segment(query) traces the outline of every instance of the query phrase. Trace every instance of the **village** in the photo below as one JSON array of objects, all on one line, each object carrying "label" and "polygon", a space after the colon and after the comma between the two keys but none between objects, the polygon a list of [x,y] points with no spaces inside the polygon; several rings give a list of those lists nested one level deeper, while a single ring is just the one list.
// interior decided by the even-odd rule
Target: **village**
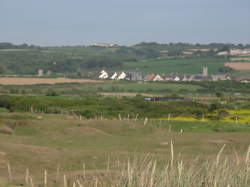
[{"label": "village", "polygon": [[96,78],[101,79],[120,80],[139,81],[177,81],[175,82],[182,81],[222,81],[231,80],[231,77],[227,75],[223,74],[209,75],[207,66],[202,67],[202,73],[198,74],[194,74],[188,75],[179,73],[161,74],[150,74],[143,76],[142,73],[138,72],[131,72],[125,73],[124,71],[120,72],[110,72],[110,73],[105,70],[100,71],[96,76]]}]

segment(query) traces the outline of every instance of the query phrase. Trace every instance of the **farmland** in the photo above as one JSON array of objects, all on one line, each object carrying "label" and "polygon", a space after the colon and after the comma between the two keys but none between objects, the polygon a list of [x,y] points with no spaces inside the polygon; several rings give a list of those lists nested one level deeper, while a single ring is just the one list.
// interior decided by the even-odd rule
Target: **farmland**
[{"label": "farmland", "polygon": [[68,83],[99,83],[103,81],[100,81],[95,80],[79,79],[75,79],[57,78],[20,78],[0,77],[0,84],[3,85],[29,85],[46,84],[51,84]]},{"label": "farmland", "polygon": [[[77,182],[85,186],[101,186],[105,187],[114,186],[140,186],[137,180],[144,180],[145,186],[149,187],[152,181],[157,186],[177,185],[177,183],[184,183],[188,186],[192,186],[196,183],[202,183],[207,179],[206,187],[216,182],[220,187],[229,184],[236,186],[248,186],[249,178],[245,169],[249,165],[246,161],[250,135],[250,103],[248,97],[250,86],[237,82],[197,83],[141,83],[122,81],[102,81],[104,82],[27,85],[1,85],[0,107],[0,185],[9,186],[27,185],[44,186],[45,176],[48,187],[68,185],[73,187],[73,182]],[[181,97],[189,98],[189,100],[153,102],[144,100],[143,94],[149,94],[168,97]],[[167,176],[169,180],[162,180],[161,176]],[[133,175],[134,184],[128,182]],[[151,176],[148,182],[148,177],[144,178],[141,174]],[[229,93],[238,92],[242,95],[234,95]],[[181,179],[179,175],[180,170],[183,172]],[[102,92],[110,95],[106,95],[101,97]],[[127,97],[125,93],[134,94]],[[120,90],[121,96],[116,97]],[[209,101],[203,105],[203,100]],[[200,177],[195,177],[198,171]],[[157,163],[154,170],[154,163]],[[171,165],[171,169],[167,169]]]},{"label": "farmland", "polygon": [[[149,73],[166,73],[177,72],[189,74],[200,72],[202,66],[207,65],[212,73],[218,73],[220,67],[223,67],[223,62],[227,62],[225,58],[216,56],[216,52],[213,47],[222,48],[222,44],[207,45],[207,48],[213,50],[210,52],[205,52],[189,55],[183,55],[183,51],[188,49],[206,47],[199,45],[188,45],[179,43],[179,44],[164,45],[152,44],[144,44],[128,47],[124,46],[106,47],[76,46],[49,47],[29,46],[15,46],[11,44],[1,44],[4,46],[0,50],[0,74],[19,75],[36,75],[38,69],[43,69],[45,72],[50,71],[56,76],[68,75],[77,76],[82,73],[99,71],[103,68],[113,71],[138,71],[144,74]],[[170,51],[168,55],[161,55],[160,50]]]},{"label": "farmland", "polygon": [[[158,94],[162,95],[177,92],[185,91],[192,92],[202,88],[202,87],[198,85],[174,83],[156,83],[144,82],[136,83],[138,82],[120,81],[100,81],[80,79],[26,79],[22,79],[4,78],[5,82],[1,82],[1,77],[0,79],[0,93],[9,93],[7,94],[16,93],[21,93],[21,92],[34,95],[38,94],[46,94],[49,90],[53,90],[60,95],[82,95],[90,93],[94,94],[103,93],[133,93],[137,94],[150,93]],[[26,82],[29,80],[34,80],[39,81],[44,84],[37,85],[33,85],[32,82]],[[56,84],[50,86],[50,83],[55,83],[60,81],[62,82],[71,81],[72,83]],[[15,84],[10,80],[16,80]]]},{"label": "farmland", "polygon": [[[203,82],[158,82],[102,80],[89,80],[85,74],[90,72],[94,74],[101,69],[112,71],[140,72],[145,75],[152,73],[166,74],[170,73],[195,74],[200,73],[203,66],[208,66],[209,74],[215,74],[224,73],[224,63],[230,60],[229,56],[220,57],[216,56],[215,46],[219,50],[225,46],[219,44],[199,45],[175,44],[141,44],[129,47],[122,46],[106,47],[65,46],[61,47],[13,46],[4,43],[4,48],[0,50],[0,75],[9,74],[16,77],[0,77],[0,186],[55,187],[63,186],[72,187],[80,186],[95,187],[133,187],[200,186],[204,187],[217,186],[250,186],[249,171],[250,151],[249,147],[250,131],[250,85],[233,81]],[[45,78],[39,78],[35,75],[40,68],[47,72],[52,70],[53,76]],[[197,50],[192,54],[185,56],[182,52],[193,48],[210,49],[203,52]],[[237,75],[238,71],[226,72]],[[167,55],[159,52],[168,51]],[[68,78],[55,78],[64,76]]]},{"label": "farmland", "polygon": [[207,66],[209,69],[209,73],[214,74],[219,73],[219,68],[223,67],[224,65],[225,59],[221,58],[215,58],[212,57],[208,58],[186,58],[168,59],[164,59],[146,60],[135,62],[129,62],[125,64],[124,65],[123,69],[127,71],[133,71],[135,70],[141,72],[145,74],[156,73],[161,74],[176,73],[176,72],[184,74],[197,74],[201,72],[203,66]]},{"label": "farmland", "polygon": [[225,66],[228,67],[229,67],[236,70],[246,70],[244,71],[250,70],[250,63],[244,63],[236,62],[234,63],[225,63]]}]

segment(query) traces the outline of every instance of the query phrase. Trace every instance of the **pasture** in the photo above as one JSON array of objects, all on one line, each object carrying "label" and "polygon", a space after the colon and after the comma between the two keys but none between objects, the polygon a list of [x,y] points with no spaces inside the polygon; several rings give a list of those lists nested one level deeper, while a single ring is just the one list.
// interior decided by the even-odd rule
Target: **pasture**
[{"label": "pasture", "polygon": [[214,74],[218,73],[220,68],[224,66],[225,59],[221,58],[209,57],[205,57],[207,58],[186,58],[168,59],[164,59],[144,60],[136,62],[130,62],[124,63],[123,68],[123,70],[128,71],[136,71],[141,72],[144,74],[156,73],[161,74],[175,73],[190,74],[197,74],[201,73],[202,69],[203,66],[207,66],[209,69],[209,73]]},{"label": "pasture", "polygon": [[[97,94],[100,93],[136,93],[134,94],[141,93],[139,94],[147,93],[151,93],[163,95],[175,92],[182,92],[180,91],[192,92],[196,91],[202,87],[198,85],[187,84],[183,83],[175,83],[153,82],[145,82],[115,81],[109,81],[78,79],[47,79],[39,78],[35,79],[21,78],[0,78],[0,92],[9,94],[14,93],[16,94],[23,91],[30,94],[47,94],[48,90],[52,90],[56,91],[59,95],[83,95],[87,93]],[[35,83],[41,83],[38,85],[32,85]],[[57,83],[62,82],[59,84]]]},{"label": "pasture", "polygon": [[[223,154],[229,159],[238,157],[239,163],[245,155],[248,148],[250,135],[249,128],[241,125],[226,124],[222,125],[220,131],[213,130],[214,126],[205,122],[200,124],[190,123],[185,123],[151,120],[146,123],[143,121],[125,120],[80,120],[74,116],[60,115],[52,115],[25,113],[7,113],[5,112],[0,114],[1,124],[0,133],[0,179],[8,180],[8,174],[7,163],[10,165],[13,178],[14,184],[24,183],[25,179],[25,171],[27,167],[37,185],[42,183],[44,170],[47,169],[49,181],[51,185],[56,178],[58,168],[60,168],[60,181],[64,174],[71,178],[82,175],[84,171],[87,177],[86,181],[92,181],[94,176],[99,176],[100,172],[105,174],[108,166],[111,169],[115,167],[118,162],[122,163],[134,158],[147,158],[148,156],[160,164],[171,158],[171,140],[173,143],[174,153],[176,156],[176,161],[181,157],[185,162],[192,161],[199,157],[203,160],[215,158],[222,146],[226,144]],[[227,132],[228,125],[231,128],[235,128],[235,132]],[[7,133],[7,128],[12,130]]]}]

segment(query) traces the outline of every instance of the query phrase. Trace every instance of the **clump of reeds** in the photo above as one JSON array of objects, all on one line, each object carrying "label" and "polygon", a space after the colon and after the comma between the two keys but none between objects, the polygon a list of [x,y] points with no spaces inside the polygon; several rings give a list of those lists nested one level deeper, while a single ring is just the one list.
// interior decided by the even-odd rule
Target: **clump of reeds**
[{"label": "clump of reeds", "polygon": [[[174,153],[174,146],[171,140],[170,145],[170,158],[160,162],[155,160],[149,156],[147,156],[142,159],[137,158],[129,159],[125,162],[120,162],[118,161],[112,164],[108,163],[107,169],[103,171],[96,171],[95,173],[89,174],[85,171],[85,164],[83,164],[83,170],[81,175],[73,176],[66,176],[66,174],[60,173],[57,169],[56,179],[52,179],[45,170],[43,182],[35,183],[31,180],[29,170],[26,170],[26,177],[24,177],[27,187],[43,186],[50,187],[58,186],[67,187],[115,187],[250,187],[250,146],[244,159],[238,159],[240,157],[230,158],[222,154],[226,146],[224,144],[214,159],[206,159],[198,157],[192,160],[182,160],[180,156],[176,157]],[[10,175],[10,180],[12,177],[10,171],[10,165],[8,170]]]},{"label": "clump of reeds", "polygon": [[172,143],[171,144],[171,158],[164,163],[157,163],[157,161],[148,158],[141,160],[135,159],[132,161],[128,161],[127,163],[120,166],[116,175],[110,175],[110,178],[112,178],[111,186],[122,187],[179,187],[177,186],[187,187],[246,187],[250,186],[250,146],[247,152],[246,159],[241,161],[234,159],[230,159],[222,155],[225,145],[220,150],[215,158],[211,160],[206,160],[199,158],[197,158],[191,161],[187,161],[179,159],[175,159],[174,154]]}]

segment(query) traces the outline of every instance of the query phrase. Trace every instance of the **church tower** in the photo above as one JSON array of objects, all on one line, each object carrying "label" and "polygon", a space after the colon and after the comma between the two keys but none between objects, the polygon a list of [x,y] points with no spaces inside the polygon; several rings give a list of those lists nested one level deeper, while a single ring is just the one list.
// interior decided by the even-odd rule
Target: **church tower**
[{"label": "church tower", "polygon": [[203,67],[202,76],[204,77],[208,77],[208,67],[206,66]]}]

